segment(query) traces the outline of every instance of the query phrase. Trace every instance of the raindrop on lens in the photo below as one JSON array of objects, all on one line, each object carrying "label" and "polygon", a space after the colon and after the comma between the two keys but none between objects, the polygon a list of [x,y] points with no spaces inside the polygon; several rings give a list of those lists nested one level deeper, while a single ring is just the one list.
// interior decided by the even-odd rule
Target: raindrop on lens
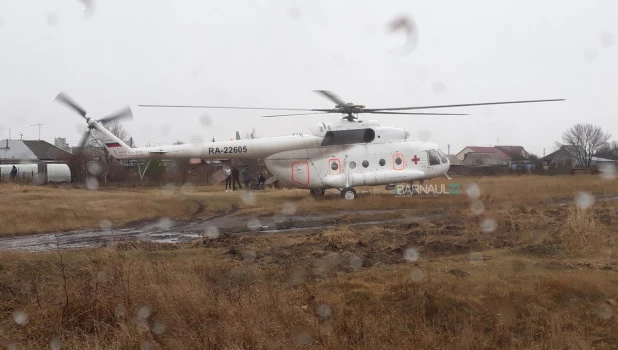
[{"label": "raindrop on lens", "polygon": [[601,34],[600,38],[602,45],[606,48],[608,48],[613,45],[615,40],[613,34],[609,32],[605,32]]},{"label": "raindrop on lens", "polygon": [[18,310],[14,312],[13,315],[14,322],[18,324],[19,325],[26,325],[28,322],[29,321],[28,316],[25,312],[21,310]]},{"label": "raindrop on lens", "polygon": [[317,308],[317,314],[323,318],[326,318],[331,316],[332,312],[332,310],[330,306],[326,304],[320,304]]},{"label": "raindrop on lens", "polygon": [[424,273],[421,269],[417,268],[415,268],[411,271],[410,276],[412,281],[415,282],[421,282],[424,278]]},{"label": "raindrop on lens", "polygon": [[481,192],[480,188],[477,184],[473,183],[466,188],[466,193],[470,199],[478,199],[480,196]]},{"label": "raindrop on lens", "polygon": [[485,233],[490,233],[496,230],[497,227],[497,223],[495,219],[491,218],[486,218],[481,221],[480,226],[481,231]]},{"label": "raindrop on lens", "polygon": [[470,208],[473,214],[477,215],[481,215],[484,211],[485,208],[483,202],[479,200],[473,200],[471,203]]},{"label": "raindrop on lens", "polygon": [[188,195],[193,193],[195,189],[195,187],[192,183],[188,183],[188,182],[181,186],[181,193],[185,194],[183,195]]},{"label": "raindrop on lens", "polygon": [[290,216],[295,214],[297,209],[296,205],[294,203],[290,202],[287,202],[283,204],[283,207],[281,212],[283,215]]},{"label": "raindrop on lens", "polygon": [[95,175],[95,176],[100,174],[102,170],[102,168],[100,164],[96,162],[91,162],[87,164],[87,169],[90,174]]},{"label": "raindrop on lens", "polygon": [[599,168],[600,173],[600,177],[605,180],[612,180],[616,179],[616,166],[612,164],[601,164]]},{"label": "raindrop on lens", "polygon": [[446,91],[446,89],[445,84],[441,81],[436,81],[432,84],[432,88],[435,94],[440,94]]},{"label": "raindrop on lens", "polygon": [[200,116],[199,119],[200,122],[203,127],[209,127],[212,123],[212,121],[209,115],[203,114],[205,115]]},{"label": "raindrop on lens", "polygon": [[254,205],[256,202],[256,196],[254,192],[246,190],[247,191],[241,191],[240,197],[244,204],[249,205]]},{"label": "raindrop on lens", "polygon": [[607,320],[611,318],[612,316],[612,310],[610,306],[605,303],[604,303],[600,305],[598,312],[598,316],[603,320]]},{"label": "raindrop on lens", "polygon": [[257,256],[256,252],[252,251],[245,251],[241,252],[243,259],[243,260],[247,261],[252,262],[256,260]]},{"label": "raindrop on lens", "polygon": [[147,341],[142,341],[140,345],[140,350],[150,350],[154,349],[154,345],[151,342]]},{"label": "raindrop on lens", "polygon": [[354,255],[350,257],[349,265],[352,270],[355,271],[359,270],[362,266],[363,262],[362,258],[356,255]]},{"label": "raindrop on lens", "polygon": [[165,325],[159,322],[155,322],[152,327],[152,331],[156,334],[162,334],[165,330]]},{"label": "raindrop on lens", "polygon": [[147,319],[151,314],[152,313],[152,309],[148,306],[142,306],[139,310],[137,314],[138,319],[143,320]]},{"label": "raindrop on lens", "polygon": [[156,225],[156,226],[162,230],[169,230],[172,226],[173,225],[173,221],[171,219],[167,218],[162,218],[160,219],[159,219]]},{"label": "raindrop on lens", "polygon": [[471,252],[469,256],[469,260],[474,264],[480,264],[484,262],[484,258],[482,253],[480,252]]},{"label": "raindrop on lens", "polygon": [[124,306],[122,305],[117,305],[114,311],[115,316],[117,317],[121,317],[125,316],[126,312],[126,310]]},{"label": "raindrop on lens", "polygon": [[595,199],[593,195],[587,192],[577,192],[575,196],[575,203],[578,208],[583,209],[587,209],[591,207],[592,207],[595,202]]},{"label": "raindrop on lens", "polygon": [[210,239],[215,239],[219,237],[220,233],[218,228],[214,226],[210,226],[206,229],[205,236]]},{"label": "raindrop on lens", "polygon": [[429,141],[432,135],[431,131],[426,129],[423,129],[418,131],[418,136],[420,140],[425,142]]},{"label": "raindrop on lens", "polygon": [[96,190],[99,188],[99,184],[98,180],[94,177],[88,177],[86,181],[86,187],[90,190]]},{"label": "raindrop on lens", "polygon": [[312,338],[310,334],[307,332],[302,332],[296,336],[294,340],[295,344],[299,347],[308,345],[312,342]]},{"label": "raindrop on lens", "polygon": [[588,62],[592,62],[596,60],[597,56],[597,53],[595,49],[589,48],[584,51],[584,54],[585,58]]},{"label": "raindrop on lens", "polygon": [[104,219],[100,221],[100,226],[101,230],[106,231],[111,231],[112,226],[112,222],[110,220]]},{"label": "raindrop on lens", "polygon": [[416,262],[419,258],[419,254],[417,250],[413,248],[409,248],[404,251],[404,259],[409,262]]},{"label": "raindrop on lens", "polygon": [[163,194],[167,196],[170,196],[175,193],[176,187],[177,186],[172,183],[169,183],[164,186],[163,186],[162,190]]},{"label": "raindrop on lens", "polygon": [[247,227],[252,230],[254,231],[259,229],[261,227],[261,223],[259,219],[255,218],[254,218],[247,220]]},{"label": "raindrop on lens", "polygon": [[62,342],[60,338],[58,337],[56,337],[52,339],[49,344],[51,349],[54,350],[60,350],[62,346]]}]

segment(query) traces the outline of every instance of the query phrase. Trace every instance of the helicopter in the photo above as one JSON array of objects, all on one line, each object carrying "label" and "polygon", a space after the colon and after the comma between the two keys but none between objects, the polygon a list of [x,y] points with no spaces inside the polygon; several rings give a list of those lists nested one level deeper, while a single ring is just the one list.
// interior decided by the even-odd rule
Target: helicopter
[{"label": "helicopter", "polygon": [[294,188],[308,189],[311,195],[317,198],[324,195],[328,188],[338,189],[342,198],[348,200],[357,198],[356,186],[390,185],[403,182],[421,181],[447,175],[450,164],[448,159],[436,144],[411,139],[409,131],[403,128],[384,126],[373,120],[360,120],[358,114],[419,115],[468,115],[459,113],[410,112],[416,110],[492,105],[565,101],[563,99],[527,100],[405,107],[367,108],[363,105],[346,102],[330,91],[315,90],[320,94],[336,104],[334,108],[324,109],[277,108],[190,105],[137,105],[141,107],[162,108],[193,108],[290,111],[295,113],[265,115],[261,117],[277,117],[335,113],[343,115],[339,122],[321,122],[311,127],[309,133],[297,133],[286,136],[186,144],[131,148],[107,129],[104,124],[125,118],[132,118],[132,111],[128,106],[108,116],[97,120],[87,114],[85,110],[63,92],[59,93],[56,99],[79,113],[86,121],[88,128],[79,145],[83,147],[93,129],[98,129],[101,140],[111,157],[124,160],[198,158],[206,160],[235,159],[262,159],[270,173],[284,185]]}]

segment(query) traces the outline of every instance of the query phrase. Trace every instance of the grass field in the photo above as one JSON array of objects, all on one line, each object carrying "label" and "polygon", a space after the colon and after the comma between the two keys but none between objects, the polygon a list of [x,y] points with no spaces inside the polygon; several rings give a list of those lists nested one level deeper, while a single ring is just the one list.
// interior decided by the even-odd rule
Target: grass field
[{"label": "grass field", "polygon": [[[160,217],[191,220],[229,212],[274,215],[291,204],[299,216],[349,210],[348,216],[334,228],[277,234],[222,235],[214,239],[203,238],[185,245],[124,242],[109,248],[41,253],[3,252],[0,256],[0,342],[7,347],[67,349],[269,349],[273,348],[382,349],[440,348],[467,349],[618,349],[618,181],[589,176],[563,177],[526,177],[460,178],[464,193],[474,182],[481,191],[476,203],[466,193],[416,198],[397,198],[383,189],[363,189],[358,201],[343,201],[333,194],[317,201],[296,190],[258,192],[254,197],[210,187],[116,188],[94,191],[0,184],[2,196],[0,232],[11,235],[99,226],[102,220],[110,220],[115,226]],[[388,221],[392,213],[377,210],[400,208],[411,217],[440,213],[417,221]],[[370,214],[383,221],[373,226],[353,226],[360,209],[376,210]]]}]

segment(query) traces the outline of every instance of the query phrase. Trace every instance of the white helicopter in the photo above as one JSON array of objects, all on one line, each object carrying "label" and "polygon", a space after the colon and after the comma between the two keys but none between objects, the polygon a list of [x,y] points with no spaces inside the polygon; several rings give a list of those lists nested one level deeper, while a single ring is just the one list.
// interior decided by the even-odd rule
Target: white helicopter
[{"label": "white helicopter", "polygon": [[122,118],[132,117],[131,109],[127,107],[114,114],[98,120],[88,116],[85,110],[62,92],[55,99],[72,108],[85,118],[89,128],[79,145],[83,147],[92,128],[100,132],[103,143],[111,156],[117,159],[161,159],[184,158],[215,159],[263,159],[270,173],[285,185],[296,188],[308,189],[314,197],[322,196],[329,187],[339,189],[342,198],[353,201],[357,196],[354,186],[388,185],[403,182],[421,181],[446,175],[450,165],[448,158],[432,143],[411,140],[409,132],[403,128],[382,126],[376,121],[357,120],[359,113],[407,115],[467,115],[447,113],[407,112],[411,110],[505,104],[563,101],[559,99],[474,103],[465,104],[367,109],[363,106],[345,102],[331,92],[319,90],[317,92],[336,103],[335,109],[302,109],[214,106],[138,105],[142,107],[165,107],[305,111],[312,113],[300,113],[269,115],[262,117],[274,117],[329,113],[343,113],[343,118],[338,123],[320,123],[310,129],[310,133],[286,136],[211,142],[204,143],[131,148],[105,128],[104,124]]}]

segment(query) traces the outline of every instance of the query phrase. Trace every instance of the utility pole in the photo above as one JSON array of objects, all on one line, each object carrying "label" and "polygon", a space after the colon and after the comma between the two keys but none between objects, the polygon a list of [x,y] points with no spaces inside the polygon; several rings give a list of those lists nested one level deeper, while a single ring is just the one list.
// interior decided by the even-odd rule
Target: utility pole
[{"label": "utility pole", "polygon": [[23,140],[23,133],[21,132],[19,133],[20,137],[20,140]]},{"label": "utility pole", "polygon": [[39,135],[38,139],[40,140],[40,134],[41,126],[45,124],[40,123],[38,124],[34,124],[29,126],[38,126],[38,137]]},{"label": "utility pole", "polygon": [[9,135],[8,140],[11,140],[11,130],[9,127]]}]

